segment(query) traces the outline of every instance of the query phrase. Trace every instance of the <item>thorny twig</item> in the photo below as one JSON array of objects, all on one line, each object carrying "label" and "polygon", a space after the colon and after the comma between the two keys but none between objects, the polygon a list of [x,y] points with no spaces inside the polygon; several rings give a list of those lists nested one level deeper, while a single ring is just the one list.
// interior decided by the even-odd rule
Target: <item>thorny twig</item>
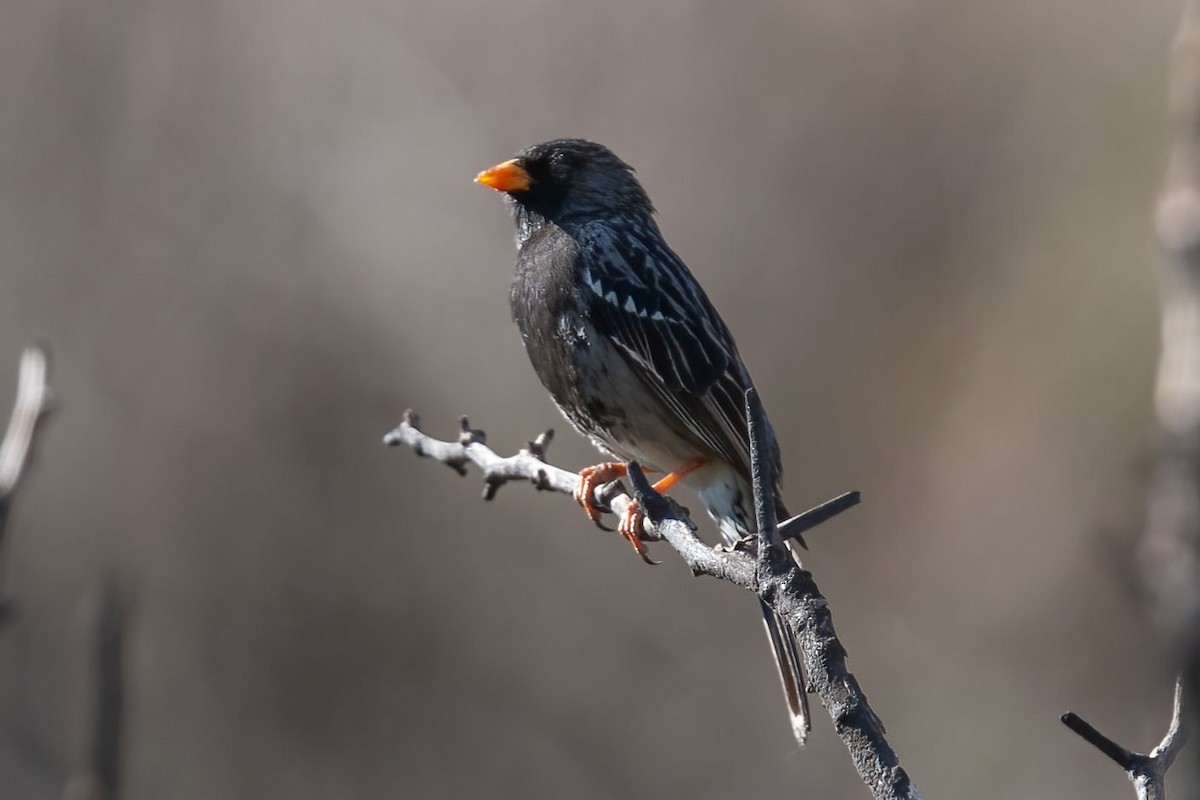
[{"label": "thorny twig", "polygon": [[[460,433],[456,442],[441,441],[428,436],[420,430],[420,417],[409,409],[404,413],[401,424],[384,437],[384,443],[391,446],[408,445],[421,457],[429,457],[447,465],[460,475],[468,475],[467,464],[474,464],[482,470],[485,484],[484,499],[492,500],[501,486],[512,481],[531,481],[537,489],[572,494],[579,478],[578,474],[545,463],[545,453],[553,439],[554,431],[548,428],[513,456],[503,458],[486,446],[486,435],[483,431],[471,428],[468,418],[462,415],[459,420]],[[859,492],[851,490],[778,524],[778,530],[782,539],[795,538],[858,504],[862,500]],[[628,493],[619,481],[600,488],[596,493],[597,506],[618,513],[623,512],[628,501],[619,499]],[[644,533],[643,538],[649,541],[662,540],[662,535]]]},{"label": "thorny twig", "polygon": [[[855,767],[875,798],[917,800],[919,795],[886,738],[884,728],[845,663],[846,654],[834,630],[828,605],[809,573],[794,560],[780,557],[783,547],[757,547],[767,560],[762,565],[744,552],[714,549],[695,535],[696,525],[675,501],[654,491],[638,464],[630,462],[628,475],[633,494],[647,516],[642,538],[651,541],[665,540],[675,549],[694,574],[720,578],[756,593],[781,616],[799,640],[811,686],[831,715],[837,732],[849,749]],[[420,431],[417,416],[407,411],[402,424],[384,437],[385,444],[411,446],[418,454],[444,462],[463,475],[467,464],[472,462],[483,471],[486,498],[492,498],[499,486],[514,480],[530,481],[539,489],[572,494],[579,480],[578,474],[544,463],[545,450],[550,438],[548,431],[514,456],[503,458],[486,446],[486,437],[462,418],[459,442],[438,441]],[[774,508],[769,510],[771,524],[760,529],[774,528],[778,541],[809,529],[859,502],[857,491],[841,496],[781,524],[774,526]],[[595,499],[615,513],[622,514],[633,498],[618,482],[600,488]],[[747,395],[752,441],[759,442],[769,433],[755,393]],[[752,450],[757,487],[773,485],[768,459],[760,459],[757,445]],[[757,491],[756,503],[761,506],[761,496],[770,492]]]},{"label": "thorny twig", "polygon": [[1061,720],[1066,726],[1098,749],[1121,767],[1133,783],[1139,800],[1163,800],[1165,796],[1165,776],[1188,738],[1188,731],[1184,717],[1184,682],[1182,677],[1176,679],[1172,717],[1168,731],[1158,746],[1148,754],[1136,753],[1118,744],[1074,713],[1068,712],[1062,715]]}]

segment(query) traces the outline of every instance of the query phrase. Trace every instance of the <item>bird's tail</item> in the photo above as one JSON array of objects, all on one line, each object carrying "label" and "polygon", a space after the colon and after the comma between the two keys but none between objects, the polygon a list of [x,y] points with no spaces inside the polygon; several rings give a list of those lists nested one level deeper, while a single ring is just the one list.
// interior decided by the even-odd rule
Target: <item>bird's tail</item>
[{"label": "bird's tail", "polygon": [[[798,743],[803,747],[811,727],[806,683],[802,668],[798,646],[785,621],[764,602],[759,600],[763,621],[774,657],[784,693],[793,733]],[[738,508],[735,513],[725,514],[716,509],[710,499],[706,497],[705,502],[715,520],[726,543],[731,545],[737,542],[745,533],[745,529],[754,527],[744,509]],[[781,503],[777,503],[781,515],[786,516],[786,511]]]},{"label": "bird's tail", "polygon": [[763,621],[774,656],[784,692],[793,733],[799,745],[803,746],[811,727],[806,685],[795,640],[784,621],[764,602],[760,600]]},{"label": "bird's tail", "polygon": [[[768,605],[760,600],[764,623],[773,651],[788,707],[793,733],[799,745],[803,746],[811,729],[811,720],[808,701],[807,684],[802,668],[798,645],[788,626],[780,616],[772,611]],[[790,515],[781,498],[776,495],[776,510],[781,521]],[[796,559],[791,542],[785,542],[784,546],[791,558]],[[793,540],[804,546],[803,539]]]}]

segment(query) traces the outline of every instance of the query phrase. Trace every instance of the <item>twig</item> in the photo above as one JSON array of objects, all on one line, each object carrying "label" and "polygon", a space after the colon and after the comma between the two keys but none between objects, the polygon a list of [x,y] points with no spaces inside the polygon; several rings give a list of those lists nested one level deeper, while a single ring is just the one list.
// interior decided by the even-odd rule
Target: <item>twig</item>
[{"label": "twig", "polygon": [[813,688],[832,717],[838,734],[849,749],[859,775],[876,797],[917,798],[919,794],[887,740],[882,722],[871,708],[864,693],[845,664],[846,652],[835,632],[828,603],[819,590],[813,578],[786,549],[776,531],[776,515],[773,489],[775,482],[768,438],[771,434],[766,415],[756,391],[752,388],[745,393],[750,439],[756,516],[759,532],[759,556],[757,565],[758,593],[788,624],[801,646],[805,671]]},{"label": "twig", "polygon": [[[492,500],[501,486],[513,481],[530,482],[538,489],[572,495],[579,481],[579,474],[547,464],[543,459],[554,432],[547,430],[513,456],[502,458],[487,446],[485,432],[471,428],[467,417],[461,417],[458,441],[450,442],[434,439],[420,430],[420,419],[415,412],[407,410],[399,426],[384,436],[383,442],[390,446],[407,445],[419,455],[445,463],[461,475],[467,475],[467,464],[473,464],[481,470],[485,486],[484,499]],[[650,490],[644,498],[643,508],[649,517],[660,519],[663,523],[643,532],[643,538],[649,541],[667,541],[684,556],[694,573],[729,579],[749,589],[753,584],[753,564],[746,555],[714,553],[694,533],[694,524],[673,501]],[[633,499],[619,481],[601,487],[594,498],[598,506],[622,515]],[[635,463],[629,477],[636,491],[640,480],[649,490],[649,484]],[[737,558],[724,559],[726,554]]]},{"label": "twig", "polygon": [[783,554],[783,545],[777,529],[777,517],[774,497],[775,477],[770,457],[763,457],[770,449],[770,432],[765,413],[756,389],[752,387],[745,391],[745,410],[748,428],[755,512],[759,542],[759,571],[764,573],[770,560],[792,560]]},{"label": "twig", "polygon": [[1070,711],[1061,717],[1063,723],[1122,767],[1134,783],[1138,797],[1159,800],[1165,796],[1164,777],[1187,737],[1184,716],[1184,684],[1189,685],[1189,697],[1200,683],[1200,172],[1196,171],[1200,158],[1200,2],[1190,0],[1185,7],[1174,46],[1170,98],[1173,142],[1169,164],[1156,210],[1156,230],[1163,255],[1159,271],[1161,302],[1161,346],[1156,383],[1155,400],[1160,437],[1158,462],[1147,493],[1146,525],[1140,544],[1140,576],[1154,615],[1184,671],[1176,681],[1172,721],[1165,739],[1147,756],[1124,748]]},{"label": "twig", "polygon": [[19,370],[17,394],[6,435],[0,446],[0,503],[7,502],[17,487],[26,466],[37,425],[40,419],[49,410],[49,392],[46,381],[47,369],[47,355],[41,348],[29,347],[22,354]]},{"label": "twig", "polygon": [[857,491],[848,491],[813,508],[792,517],[785,521],[778,524],[778,533],[782,539],[798,538],[804,533],[810,530],[857,505],[861,502],[861,494]]},{"label": "twig", "polygon": [[[827,601],[818,590],[810,574],[790,558],[780,558],[782,547],[759,547],[759,552],[769,551],[766,569],[744,552],[713,549],[696,535],[693,521],[674,500],[655,492],[639,466],[630,462],[628,476],[634,496],[647,516],[643,539],[667,541],[696,576],[705,575],[725,580],[757,594],[785,619],[802,646],[805,670],[813,687],[833,719],[836,731],[848,748],[857,770],[875,798],[916,800],[920,797],[887,741],[883,727],[845,663],[846,654],[835,633]],[[409,411],[400,426],[383,437],[386,444],[411,446],[418,454],[440,460],[465,475],[467,462],[480,467],[487,487],[484,497],[492,497],[499,486],[514,480],[532,481],[537,488],[572,494],[580,476],[544,463],[544,446],[535,454],[530,447],[507,459],[487,448],[482,432],[471,429],[464,417],[461,423],[462,433],[457,443],[436,440],[419,431],[417,416]],[[796,535],[858,503],[857,492],[843,495],[789,521],[788,535]],[[601,488],[594,499],[617,514],[623,513],[632,498],[618,482]],[[769,468],[764,473],[755,447],[756,485],[771,486]],[[760,441],[764,429],[760,408],[758,419],[752,422],[752,441]],[[760,525],[760,530],[775,529],[773,501],[769,501],[770,525]],[[756,514],[762,497],[772,493],[759,491],[756,497]]]},{"label": "twig", "polygon": [[1188,731],[1184,717],[1184,682],[1181,675],[1176,681],[1174,695],[1172,717],[1168,731],[1158,746],[1148,754],[1136,753],[1120,745],[1074,713],[1068,712],[1062,715],[1061,721],[1074,732],[1097,748],[1122,768],[1133,783],[1139,800],[1163,800],[1165,796],[1165,776],[1188,738]]},{"label": "twig", "polygon": [[[0,445],[0,547],[4,545],[6,524],[14,496],[28,464],[39,421],[49,412],[50,396],[46,381],[48,361],[45,351],[37,347],[29,347],[23,352],[20,363],[16,398],[7,431]],[[11,611],[9,602],[0,597],[0,621]]]},{"label": "twig", "polygon": [[[474,464],[482,471],[485,485],[484,499],[492,500],[501,486],[513,481],[532,482],[536,489],[572,494],[579,480],[579,474],[550,465],[544,461],[546,451],[553,438],[554,430],[548,429],[531,441],[514,456],[502,457],[486,446],[486,435],[483,431],[471,428],[467,416],[459,419],[460,432],[457,441],[451,442],[434,439],[420,431],[420,417],[411,409],[405,411],[399,426],[385,435],[382,441],[389,446],[406,445],[420,456],[432,458],[450,467],[461,476],[468,475],[467,464]],[[860,503],[860,492],[852,491],[827,501],[780,524],[779,529],[783,538],[795,538]],[[607,508],[617,514],[622,513],[630,499],[619,481],[599,488],[595,498],[598,507]],[[646,533],[642,538],[651,541],[664,540],[665,536]]]},{"label": "twig", "polygon": [[419,456],[432,458],[446,464],[463,476],[468,475],[467,464],[472,462],[483,471],[485,483],[484,499],[489,500],[494,498],[500,486],[514,480],[531,481],[537,489],[571,493],[578,480],[578,475],[546,464],[543,459],[554,434],[552,428],[545,431],[514,456],[503,458],[486,446],[486,435],[483,431],[472,429],[466,416],[460,417],[460,433],[457,442],[447,442],[436,440],[420,431],[420,419],[412,409],[405,411],[400,425],[384,437],[384,443],[393,446],[404,444],[412,448]]}]

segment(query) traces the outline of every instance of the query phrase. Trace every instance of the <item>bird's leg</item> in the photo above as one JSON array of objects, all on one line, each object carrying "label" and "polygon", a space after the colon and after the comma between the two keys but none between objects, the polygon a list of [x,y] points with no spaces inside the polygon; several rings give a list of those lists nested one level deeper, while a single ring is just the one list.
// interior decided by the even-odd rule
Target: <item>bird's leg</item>
[{"label": "bird's leg", "polygon": [[[649,558],[645,544],[640,540],[645,516],[635,499],[629,505],[618,526],[618,531],[633,547],[635,551],[646,563],[654,565],[659,563]],[[679,483],[683,478],[704,467],[710,462],[706,459],[697,459],[686,463],[679,468],[669,473],[654,483],[652,488],[659,493],[665,493]]]},{"label": "bird's leg", "polygon": [[623,462],[605,462],[597,465],[586,467],[580,470],[580,479],[573,494],[574,499],[582,506],[589,519],[598,527],[604,530],[610,530],[601,521],[601,516],[593,500],[595,490],[604,484],[623,477],[627,475],[627,465]]},{"label": "bird's leg", "polygon": [[663,493],[667,492],[680,482],[684,478],[709,464],[709,459],[696,459],[686,463],[678,469],[666,475],[652,485],[656,492]]}]

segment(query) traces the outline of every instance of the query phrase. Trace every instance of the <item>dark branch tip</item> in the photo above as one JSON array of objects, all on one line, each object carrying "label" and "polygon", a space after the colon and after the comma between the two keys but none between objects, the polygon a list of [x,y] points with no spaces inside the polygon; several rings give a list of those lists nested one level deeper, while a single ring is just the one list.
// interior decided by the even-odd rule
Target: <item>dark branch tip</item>
[{"label": "dark branch tip", "polygon": [[777,529],[782,539],[796,539],[800,544],[804,545],[802,534],[828,521],[859,504],[861,500],[861,492],[854,490],[842,494],[804,512],[779,523]]},{"label": "dark branch tip", "polygon": [[764,569],[774,550],[782,549],[782,539],[778,531],[778,521],[774,497],[776,478],[772,457],[773,435],[762,404],[755,388],[751,386],[744,392],[745,412],[750,453],[755,515],[759,540],[759,570]]},{"label": "dark branch tip", "polygon": [[527,444],[524,452],[539,460],[545,460],[547,450],[553,439],[554,433],[553,429],[548,429],[540,434]]},{"label": "dark branch tip", "polygon": [[460,433],[457,441],[464,446],[477,443],[480,444],[486,444],[486,433],[478,429],[473,429],[470,427],[468,417],[464,415],[460,417]]},{"label": "dark branch tip", "polygon": [[1137,767],[1138,755],[1120,745],[1073,712],[1067,712],[1060,716],[1060,721],[1076,734],[1095,747],[1127,772]]},{"label": "dark branch tip", "polygon": [[633,494],[639,505],[646,516],[652,523],[659,523],[670,514],[670,505],[664,497],[653,488],[639,464],[635,460],[627,463],[627,473],[633,488]]}]

